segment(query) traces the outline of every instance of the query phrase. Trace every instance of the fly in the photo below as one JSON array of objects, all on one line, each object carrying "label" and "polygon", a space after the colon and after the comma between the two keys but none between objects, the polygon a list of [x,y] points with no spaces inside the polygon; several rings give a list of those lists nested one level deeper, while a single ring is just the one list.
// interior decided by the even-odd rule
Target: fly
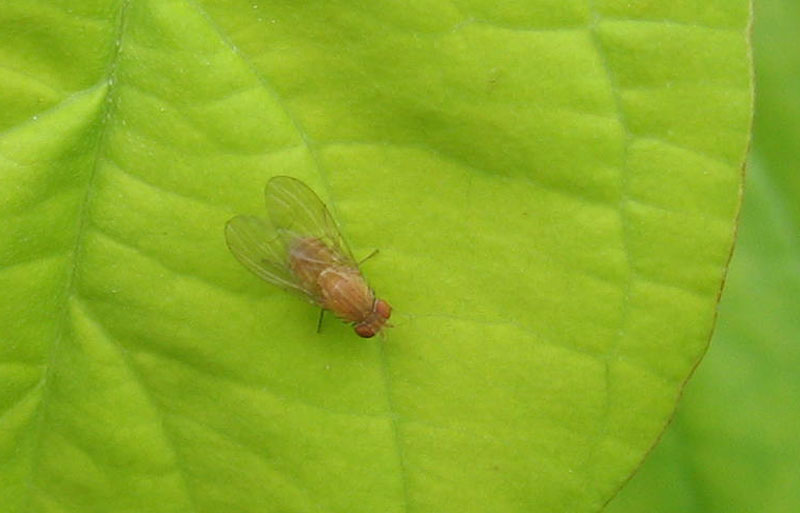
[{"label": "fly", "polygon": [[377,298],[373,290],[369,287],[329,211],[317,195],[304,182],[288,176],[275,176],[268,181],[265,191],[268,218],[240,215],[228,221],[225,231],[227,245],[237,260],[257,276],[285,290],[298,294],[307,301],[333,313],[343,321],[352,324],[357,335],[368,339],[388,326],[387,322],[391,314],[391,306],[384,300]]}]

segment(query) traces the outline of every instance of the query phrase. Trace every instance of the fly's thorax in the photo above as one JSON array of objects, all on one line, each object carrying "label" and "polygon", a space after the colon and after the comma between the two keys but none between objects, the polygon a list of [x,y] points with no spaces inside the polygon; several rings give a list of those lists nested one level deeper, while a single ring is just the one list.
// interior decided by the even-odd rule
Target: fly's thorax
[{"label": "fly's thorax", "polygon": [[317,283],[321,292],[322,307],[329,310],[346,322],[362,322],[371,313],[375,299],[374,295],[358,269],[346,266],[331,266],[320,273]]}]

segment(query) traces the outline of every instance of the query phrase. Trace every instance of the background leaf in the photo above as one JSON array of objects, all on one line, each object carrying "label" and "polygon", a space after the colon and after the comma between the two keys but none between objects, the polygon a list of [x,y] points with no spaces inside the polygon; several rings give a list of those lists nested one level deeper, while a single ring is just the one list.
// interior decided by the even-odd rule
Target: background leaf
[{"label": "background leaf", "polygon": [[[4,2],[0,7],[0,81],[11,94],[0,96],[0,214],[7,229],[0,233],[0,323],[0,500],[6,511],[293,511],[598,511],[637,466],[668,421],[684,382],[705,349],[733,237],[750,119],[749,3],[744,0],[697,3],[527,1],[498,6],[483,2],[313,3],[128,1],[116,2]],[[276,173],[305,179],[329,202],[357,254],[382,249],[365,270],[378,292],[394,304],[396,325],[385,342],[359,340],[347,326],[328,321],[321,335],[314,333],[317,311],[248,274],[225,249],[222,226],[234,213],[262,213],[262,185]]]},{"label": "background leaf", "polygon": [[800,54],[785,50],[796,46],[800,26],[800,5],[789,0],[767,0],[757,3],[754,37],[758,92],[754,140],[750,163],[739,238],[720,308],[719,320],[712,347],[689,385],[677,415],[661,443],[631,483],[609,507],[608,512],[787,512],[800,510],[800,443],[798,439],[800,383],[797,370],[800,365],[798,306],[800,302],[800,178],[796,172],[800,154]]}]

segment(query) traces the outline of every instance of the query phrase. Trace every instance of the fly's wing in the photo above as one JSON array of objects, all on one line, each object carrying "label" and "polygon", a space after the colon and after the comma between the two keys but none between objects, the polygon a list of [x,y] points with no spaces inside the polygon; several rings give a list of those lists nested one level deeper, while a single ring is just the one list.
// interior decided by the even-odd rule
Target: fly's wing
[{"label": "fly's wing", "polygon": [[283,236],[289,239],[313,237],[322,241],[330,248],[346,263],[356,268],[358,267],[333,218],[327,208],[317,195],[304,183],[294,178],[286,176],[275,176],[268,181],[265,191],[266,204],[270,219],[276,230]]},{"label": "fly's wing", "polygon": [[237,260],[249,270],[264,280],[288,291],[298,293],[305,299],[313,303],[317,302],[313,295],[299,284],[291,271],[288,262],[288,250],[285,245],[283,238],[279,236],[267,220],[259,217],[239,215],[228,221],[225,230],[226,240],[228,247]]}]

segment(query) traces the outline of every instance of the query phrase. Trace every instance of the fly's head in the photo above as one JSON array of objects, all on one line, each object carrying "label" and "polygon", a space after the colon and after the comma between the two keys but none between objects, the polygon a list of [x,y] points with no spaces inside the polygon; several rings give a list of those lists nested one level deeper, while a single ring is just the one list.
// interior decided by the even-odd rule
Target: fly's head
[{"label": "fly's head", "polygon": [[387,322],[391,315],[392,307],[385,301],[381,299],[375,299],[372,306],[372,309],[362,322],[357,323],[354,327],[356,334],[364,338],[370,338],[381,331],[387,324]]}]

